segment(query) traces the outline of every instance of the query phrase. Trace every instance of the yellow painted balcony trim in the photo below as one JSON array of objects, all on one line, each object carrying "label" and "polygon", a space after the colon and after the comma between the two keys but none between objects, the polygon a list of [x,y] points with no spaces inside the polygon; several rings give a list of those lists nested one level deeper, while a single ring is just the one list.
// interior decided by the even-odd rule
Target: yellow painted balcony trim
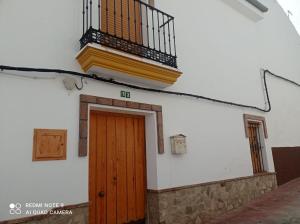
[{"label": "yellow painted balcony trim", "polygon": [[176,69],[167,68],[167,66],[154,64],[140,60],[135,59],[132,57],[128,57],[103,49],[94,47],[87,45],[78,55],[76,58],[84,71],[87,72],[93,67],[98,67],[122,73],[122,74],[145,79],[150,80],[161,82],[165,84],[170,85],[175,83],[182,73]]}]

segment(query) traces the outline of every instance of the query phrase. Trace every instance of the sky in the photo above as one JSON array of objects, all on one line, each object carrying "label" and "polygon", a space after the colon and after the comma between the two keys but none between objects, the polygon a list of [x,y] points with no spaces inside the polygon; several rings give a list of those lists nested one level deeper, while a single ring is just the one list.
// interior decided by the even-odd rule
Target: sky
[{"label": "sky", "polygon": [[296,28],[299,34],[300,34],[300,0],[277,0],[278,2],[282,7],[285,11],[287,14],[289,10],[292,14],[293,15],[289,15],[290,18],[292,22]]}]

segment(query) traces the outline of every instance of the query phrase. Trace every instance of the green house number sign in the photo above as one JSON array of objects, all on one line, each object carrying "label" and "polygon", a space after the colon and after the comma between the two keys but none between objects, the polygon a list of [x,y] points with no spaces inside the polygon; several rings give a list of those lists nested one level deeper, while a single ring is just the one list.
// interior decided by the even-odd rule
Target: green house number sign
[{"label": "green house number sign", "polygon": [[128,91],[123,91],[123,89],[120,93],[120,96],[123,98],[130,98],[131,96],[130,97],[130,92]]}]

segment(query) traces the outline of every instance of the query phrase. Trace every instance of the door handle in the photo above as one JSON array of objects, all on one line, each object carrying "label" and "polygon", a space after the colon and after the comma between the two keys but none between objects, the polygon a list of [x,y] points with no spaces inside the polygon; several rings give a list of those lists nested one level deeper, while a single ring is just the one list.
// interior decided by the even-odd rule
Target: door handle
[{"label": "door handle", "polygon": [[98,193],[98,196],[102,198],[105,196],[105,193],[102,191]]}]

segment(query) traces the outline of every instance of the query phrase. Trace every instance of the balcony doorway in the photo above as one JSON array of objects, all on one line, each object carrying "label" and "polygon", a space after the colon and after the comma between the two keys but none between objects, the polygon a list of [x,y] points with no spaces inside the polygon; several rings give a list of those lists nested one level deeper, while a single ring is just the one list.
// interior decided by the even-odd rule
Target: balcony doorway
[{"label": "balcony doorway", "polygon": [[142,7],[141,2],[134,0],[101,0],[102,5],[101,12],[101,30],[109,34],[135,43],[142,44],[143,40],[142,35]]}]

